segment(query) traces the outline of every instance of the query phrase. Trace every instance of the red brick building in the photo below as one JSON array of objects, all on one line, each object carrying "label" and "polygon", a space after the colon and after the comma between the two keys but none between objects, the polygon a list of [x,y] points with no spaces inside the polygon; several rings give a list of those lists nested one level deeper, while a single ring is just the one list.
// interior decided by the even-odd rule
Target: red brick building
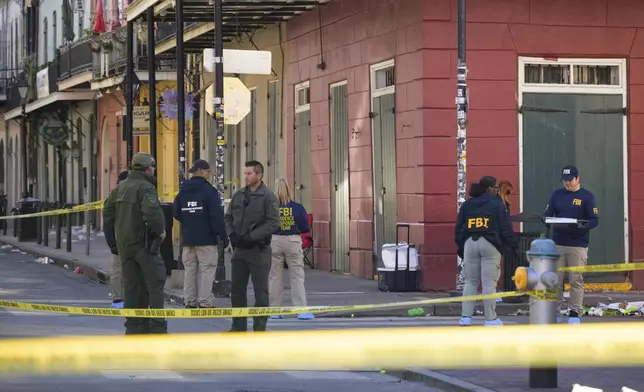
[{"label": "red brick building", "polygon": [[[455,288],[456,250],[453,241],[453,224],[456,213],[456,91],[457,1],[446,0],[333,0],[328,4],[287,22],[287,105],[288,174],[297,189],[297,196],[315,216],[316,267],[370,278],[373,274],[373,254],[382,244],[395,241],[395,222],[412,223],[412,241],[419,246],[423,290],[442,290]],[[644,260],[644,199],[639,188],[644,178],[644,165],[637,157],[644,151],[644,40],[644,2],[637,0],[475,0],[467,3],[467,58],[470,99],[467,152],[468,183],[488,174],[514,183],[513,214],[521,210],[541,212],[551,191],[560,185],[557,172],[565,163],[578,165],[583,182],[597,197],[602,217],[600,227],[593,233],[589,263],[600,264]],[[539,230],[524,224],[524,231]]]}]

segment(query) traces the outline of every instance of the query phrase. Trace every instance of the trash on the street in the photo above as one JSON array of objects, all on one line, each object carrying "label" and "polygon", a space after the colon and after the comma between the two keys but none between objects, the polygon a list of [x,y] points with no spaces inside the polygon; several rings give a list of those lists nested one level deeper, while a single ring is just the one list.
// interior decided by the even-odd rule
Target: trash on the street
[{"label": "trash on the street", "polygon": [[594,388],[580,385],[578,384],[574,384],[573,387],[572,392],[603,392],[603,390],[601,389]]},{"label": "trash on the street", "polygon": [[410,309],[407,311],[407,315],[410,317],[420,317],[425,315],[425,312],[423,308],[413,308],[415,309]]},{"label": "trash on the street", "polygon": [[42,264],[53,264],[54,262],[51,258],[47,257],[42,257],[35,259],[36,262]]},{"label": "trash on the street", "polygon": [[83,273],[81,267],[76,267],[74,271],[77,274],[81,274]]},{"label": "trash on the street", "polygon": [[607,304],[599,302],[596,306],[585,308],[585,314],[589,316],[596,316],[600,317],[605,316],[609,317],[612,316],[633,316],[640,317],[644,316],[644,301],[638,301],[636,302],[618,302]]}]

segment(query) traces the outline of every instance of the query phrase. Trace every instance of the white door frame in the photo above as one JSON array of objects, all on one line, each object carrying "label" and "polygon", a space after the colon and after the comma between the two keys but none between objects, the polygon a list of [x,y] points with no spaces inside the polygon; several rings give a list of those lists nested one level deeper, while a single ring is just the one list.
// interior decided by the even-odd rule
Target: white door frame
[{"label": "white door frame", "polygon": [[[523,93],[593,94],[612,95],[622,95],[622,107],[627,107],[628,100],[627,91],[627,68],[626,59],[593,59],[567,58],[551,59],[527,57],[518,57],[518,92],[517,103],[520,108],[523,103]],[[525,64],[554,64],[619,66],[619,84],[614,86],[600,85],[550,84],[528,84],[524,82]],[[628,115],[623,115],[623,165],[624,199],[624,245],[626,264],[630,260],[629,248],[629,191],[628,150]],[[523,212],[523,114],[518,112],[519,172],[519,188],[520,210]]]},{"label": "white door frame", "polygon": [[[391,59],[370,66],[370,111],[373,113],[375,109],[374,106],[374,99],[384,95],[395,94],[395,85],[382,88],[377,88],[376,83],[376,73],[381,70],[391,67],[394,67],[394,74],[395,72],[395,59]],[[372,158],[371,167],[372,165],[373,211],[372,223],[373,231],[373,245],[375,254],[379,254],[379,249],[377,249],[378,239],[378,229],[376,226],[376,219],[378,208],[378,197],[380,190],[375,188],[376,180],[376,169],[374,166],[375,161],[374,150],[374,120],[377,118],[373,117],[370,122],[371,128],[371,140]]]}]

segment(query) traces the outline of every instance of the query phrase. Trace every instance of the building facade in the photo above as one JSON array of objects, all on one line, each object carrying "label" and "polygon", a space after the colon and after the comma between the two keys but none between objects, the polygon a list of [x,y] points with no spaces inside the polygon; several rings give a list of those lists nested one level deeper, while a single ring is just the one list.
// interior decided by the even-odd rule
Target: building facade
[{"label": "building facade", "polygon": [[[286,79],[288,160],[287,171],[301,201],[314,212],[316,240],[316,264],[321,268],[371,278],[382,244],[396,242],[396,223],[411,224],[411,241],[419,247],[423,290],[455,289],[457,268],[453,231],[457,202],[456,115],[455,111],[457,28],[456,1],[370,1],[334,0],[329,5],[285,23],[288,52]],[[468,85],[470,96],[467,150],[467,180],[472,183],[485,174],[513,182],[512,213],[522,211],[542,213],[551,191],[561,186],[558,172],[566,163],[578,165],[583,184],[595,193],[602,218],[600,227],[593,231],[589,263],[599,264],[641,260],[644,251],[638,240],[644,233],[637,179],[644,168],[635,157],[640,149],[639,125],[644,99],[642,58],[644,54],[644,3],[636,1],[576,0],[486,0],[467,3],[467,37]],[[540,232],[539,226],[516,227],[526,232]]]}]

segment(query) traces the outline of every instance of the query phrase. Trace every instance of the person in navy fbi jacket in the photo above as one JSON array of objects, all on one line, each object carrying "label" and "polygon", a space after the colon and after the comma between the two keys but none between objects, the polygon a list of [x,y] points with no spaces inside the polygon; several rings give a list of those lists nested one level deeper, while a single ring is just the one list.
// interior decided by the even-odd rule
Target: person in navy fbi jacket
[{"label": "person in navy fbi jacket", "polygon": [[[485,176],[477,183],[472,184],[470,190],[470,198],[460,207],[455,228],[455,239],[458,249],[458,254],[463,260],[463,271],[464,283],[463,296],[470,296],[475,295],[480,281],[483,295],[495,293],[500,275],[501,255],[507,248],[518,254],[518,241],[513,231],[506,207],[503,202],[498,196],[498,188],[495,177]],[[486,326],[502,326],[503,322],[496,316],[496,299],[483,300]],[[459,322],[460,326],[471,326],[474,307],[474,301],[465,301],[462,305],[462,316]]]},{"label": "person in navy fbi jacket", "polygon": [[229,241],[226,234],[223,210],[219,193],[207,180],[211,172],[210,166],[206,160],[197,159],[188,171],[193,176],[181,184],[180,189],[173,203],[173,217],[181,223],[181,229],[183,244],[183,263],[185,268],[184,289],[184,297],[187,308],[209,308],[214,307],[214,297],[212,293],[212,288],[215,275],[218,256],[217,250],[218,238],[223,242],[224,249],[228,247]]},{"label": "person in navy fbi jacket", "polygon": [[[281,178],[276,181],[275,190],[279,203],[280,225],[277,231],[272,234],[272,254],[271,267],[269,275],[269,301],[271,307],[283,306],[283,275],[284,261],[287,265],[290,277],[291,295],[293,306],[302,307],[307,306],[306,296],[304,283],[305,279],[301,233],[306,233],[310,231],[307,212],[303,206],[292,199],[292,191],[285,179]],[[299,313],[297,317],[301,320],[313,319],[314,315],[310,313]],[[280,318],[283,316],[272,316],[272,318]]]},{"label": "person in navy fbi jacket", "polygon": [[[566,225],[556,225],[553,229],[553,239],[560,254],[557,265],[558,268],[567,267],[586,266],[587,264],[590,230],[598,226],[598,209],[594,195],[589,191],[581,186],[578,169],[574,166],[567,166],[562,169],[562,179],[564,187],[553,192],[544,213],[544,217],[557,217],[579,219],[581,223]],[[576,272],[568,272],[568,278],[570,285],[569,313],[568,324],[580,324],[580,317],[583,313],[584,282],[582,273]],[[564,307],[563,294],[563,279],[566,272],[560,272],[558,276],[558,295],[560,307]]]}]

